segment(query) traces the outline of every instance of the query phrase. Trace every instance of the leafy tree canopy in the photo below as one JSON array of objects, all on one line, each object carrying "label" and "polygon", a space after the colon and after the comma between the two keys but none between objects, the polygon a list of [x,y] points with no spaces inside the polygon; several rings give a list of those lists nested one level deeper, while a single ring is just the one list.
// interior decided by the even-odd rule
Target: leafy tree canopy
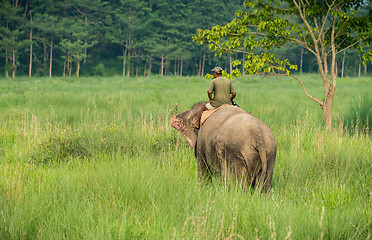
[{"label": "leafy tree canopy", "polygon": [[[334,55],[348,48],[357,47],[361,50],[363,44],[370,49],[365,54],[365,60],[372,61],[370,45],[372,29],[371,24],[371,15],[360,16],[356,15],[357,10],[366,4],[364,0],[350,0],[346,1],[340,0],[329,1],[309,0],[257,0],[255,1],[245,1],[246,10],[236,12],[237,17],[224,26],[218,25],[206,30],[198,29],[194,39],[203,45],[207,41],[210,50],[220,55],[230,52],[244,52],[248,54],[244,68],[248,74],[255,74],[261,72],[269,73],[277,70],[289,74],[298,68],[286,60],[281,60],[269,51],[286,43],[291,42],[302,46],[312,53],[321,57],[320,68],[329,55]],[[234,65],[240,65],[239,60]],[[241,74],[237,70],[236,75]]]},{"label": "leafy tree canopy", "polygon": [[[278,74],[289,75],[295,78],[302,86],[306,96],[318,103],[322,107],[324,119],[327,127],[331,129],[331,109],[337,83],[337,67],[336,58],[337,54],[351,48],[358,48],[361,53],[365,47],[364,59],[371,61],[371,52],[370,44],[372,33],[372,22],[371,15],[364,15],[358,14],[357,10],[368,4],[363,0],[259,0],[243,2],[246,9],[236,12],[237,17],[224,26],[218,25],[206,30],[198,29],[197,34],[193,39],[203,44],[207,41],[210,50],[221,56],[226,53],[241,52],[246,54],[244,73],[255,74]],[[325,94],[323,100],[319,100],[308,93],[302,81],[292,73],[298,68],[287,59],[279,59],[271,50],[283,46],[288,42],[302,46],[315,56],[318,68],[321,75]],[[231,74],[237,76],[242,75],[238,67]],[[233,66],[242,64],[238,59]]]}]

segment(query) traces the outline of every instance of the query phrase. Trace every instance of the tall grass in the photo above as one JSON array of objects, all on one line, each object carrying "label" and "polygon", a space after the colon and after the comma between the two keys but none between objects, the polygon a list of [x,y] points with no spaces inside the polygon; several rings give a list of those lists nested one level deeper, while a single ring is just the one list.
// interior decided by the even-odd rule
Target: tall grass
[{"label": "tall grass", "polygon": [[[277,141],[278,151],[273,180],[273,191],[265,197],[254,191],[244,191],[239,186],[227,187],[217,181],[207,186],[198,184],[195,175],[196,169],[193,153],[180,133],[170,127],[169,120],[172,114],[188,109],[196,102],[205,100],[208,82],[200,78],[153,77],[149,78],[92,78],[78,79],[44,78],[9,80],[0,78],[0,239],[247,239],[370,239],[372,226],[372,166],[371,162],[372,142],[369,133],[350,135],[343,127],[344,116],[354,98],[371,90],[371,79],[340,80],[334,109],[334,129],[331,133],[324,130],[320,108],[305,97],[296,83],[288,79],[262,78],[244,79],[234,82],[238,94],[236,100],[241,107],[264,120],[271,128]],[[303,75],[312,94],[321,96],[322,89],[317,85],[317,75]]]},{"label": "tall grass", "polygon": [[367,95],[362,95],[364,96],[355,97],[353,104],[350,108],[346,116],[345,115],[344,124],[346,129],[351,133],[360,132],[368,134],[371,134],[372,130],[371,126],[372,122],[372,98],[371,98]]}]

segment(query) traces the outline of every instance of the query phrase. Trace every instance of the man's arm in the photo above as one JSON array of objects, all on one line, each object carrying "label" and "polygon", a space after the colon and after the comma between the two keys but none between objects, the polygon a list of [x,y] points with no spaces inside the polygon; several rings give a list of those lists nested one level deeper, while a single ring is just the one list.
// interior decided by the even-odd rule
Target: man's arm
[{"label": "man's arm", "polygon": [[213,100],[212,96],[212,92],[210,91],[206,92],[208,93],[209,102],[211,102]]},{"label": "man's arm", "polygon": [[236,94],[236,92],[231,81],[230,80],[230,85],[231,97],[231,101],[235,98]]},{"label": "man's arm", "polygon": [[234,90],[232,93],[231,100],[233,100],[235,98],[236,94],[236,92]]}]

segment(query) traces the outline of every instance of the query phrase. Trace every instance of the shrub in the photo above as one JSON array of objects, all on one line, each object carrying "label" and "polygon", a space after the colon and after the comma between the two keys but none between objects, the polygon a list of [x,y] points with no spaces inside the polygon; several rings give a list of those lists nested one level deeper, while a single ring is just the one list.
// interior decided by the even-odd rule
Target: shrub
[{"label": "shrub", "polygon": [[94,74],[97,76],[104,76],[105,74],[105,67],[103,63],[99,63],[98,65],[94,67]]},{"label": "shrub", "polygon": [[52,131],[48,137],[37,144],[31,157],[30,160],[33,163],[40,164],[47,164],[55,162],[62,162],[66,161],[72,157],[75,157],[83,159],[92,155],[89,147],[79,133],[68,128],[63,129],[57,128]]}]

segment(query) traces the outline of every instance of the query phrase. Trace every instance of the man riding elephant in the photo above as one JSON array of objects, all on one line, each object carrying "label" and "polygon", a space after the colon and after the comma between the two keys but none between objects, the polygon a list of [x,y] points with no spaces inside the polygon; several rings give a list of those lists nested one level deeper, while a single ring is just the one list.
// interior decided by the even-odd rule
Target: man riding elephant
[{"label": "man riding elephant", "polygon": [[197,166],[198,179],[206,179],[210,181],[212,176],[225,180],[240,183],[247,187],[256,187],[266,193],[270,192],[276,154],[276,145],[273,133],[266,124],[241,108],[230,105],[227,105],[217,109],[201,126],[198,121],[200,109],[206,105],[203,101],[196,104],[190,109],[171,117],[171,125],[183,134],[191,147],[195,148],[195,154]]},{"label": "man riding elephant", "polygon": [[[211,80],[207,93],[208,94],[209,102],[201,109],[199,117],[199,123],[203,112],[207,110],[212,110],[217,108],[223,105],[232,105],[232,100],[236,97],[236,93],[233,86],[231,81],[228,79],[224,77],[222,77],[222,73],[223,69],[220,67],[214,67],[216,68],[212,69],[213,75],[213,80]],[[231,98],[230,96],[231,93]]]}]

